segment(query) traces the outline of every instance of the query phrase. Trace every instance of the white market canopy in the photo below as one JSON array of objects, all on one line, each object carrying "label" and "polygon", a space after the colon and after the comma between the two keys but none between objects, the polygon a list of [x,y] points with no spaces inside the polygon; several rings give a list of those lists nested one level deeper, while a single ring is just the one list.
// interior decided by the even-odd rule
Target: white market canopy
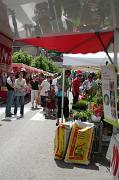
[{"label": "white market canopy", "polygon": [[[110,63],[110,62],[105,52],[100,52],[93,54],[91,53],[83,55],[84,54],[63,54],[63,65],[66,66],[74,66],[72,67],[77,66],[95,66],[99,67],[103,65],[106,65],[106,62]],[[109,55],[113,61],[114,55],[114,53],[109,53]],[[118,55],[118,65],[119,63],[119,53]]]}]

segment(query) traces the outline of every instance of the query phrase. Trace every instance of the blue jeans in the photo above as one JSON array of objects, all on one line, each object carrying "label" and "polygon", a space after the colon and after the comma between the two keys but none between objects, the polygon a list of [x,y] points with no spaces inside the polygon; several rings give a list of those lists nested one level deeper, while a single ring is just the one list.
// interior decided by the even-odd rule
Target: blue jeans
[{"label": "blue jeans", "polygon": [[14,98],[14,91],[12,90],[8,90],[7,95],[6,109],[5,114],[7,115],[5,116],[10,116],[11,114],[11,109]]},{"label": "blue jeans", "polygon": [[15,96],[14,103],[14,114],[17,114],[17,109],[19,106],[20,104],[20,114],[23,115],[24,115],[24,96]]}]

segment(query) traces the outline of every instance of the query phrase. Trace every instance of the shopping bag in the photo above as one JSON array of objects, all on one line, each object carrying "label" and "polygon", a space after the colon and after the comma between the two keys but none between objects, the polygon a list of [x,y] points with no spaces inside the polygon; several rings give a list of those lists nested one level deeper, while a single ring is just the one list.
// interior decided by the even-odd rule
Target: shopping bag
[{"label": "shopping bag", "polygon": [[66,154],[64,161],[70,163],[72,163],[87,164],[85,165],[89,164],[90,160],[89,162],[90,158],[92,149],[93,137],[94,136],[93,131],[93,124],[89,123],[85,124],[87,123],[79,122],[81,123],[74,122],[72,126],[71,134],[70,137]]},{"label": "shopping bag", "polygon": [[71,130],[71,123],[70,123],[66,122],[68,123],[64,123],[58,124],[60,125],[56,128],[55,132],[54,143],[54,159],[61,160],[65,157],[66,152],[69,140],[69,138]]}]

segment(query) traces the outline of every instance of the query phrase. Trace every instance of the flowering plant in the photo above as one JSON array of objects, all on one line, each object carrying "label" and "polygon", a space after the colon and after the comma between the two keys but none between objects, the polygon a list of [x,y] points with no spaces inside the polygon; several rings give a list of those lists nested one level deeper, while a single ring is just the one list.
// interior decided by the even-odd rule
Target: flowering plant
[{"label": "flowering plant", "polygon": [[93,109],[93,111],[96,117],[102,117],[103,115],[103,106],[104,105],[100,104],[101,105],[96,107],[96,105]]}]

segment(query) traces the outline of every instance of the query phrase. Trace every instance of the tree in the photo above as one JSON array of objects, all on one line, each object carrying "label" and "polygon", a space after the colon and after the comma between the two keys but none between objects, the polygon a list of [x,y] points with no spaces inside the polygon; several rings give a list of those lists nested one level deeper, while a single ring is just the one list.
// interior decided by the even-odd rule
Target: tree
[{"label": "tree", "polygon": [[59,72],[59,69],[57,65],[56,67],[56,65],[52,60],[48,60],[48,62],[49,72],[54,73]]},{"label": "tree", "polygon": [[45,57],[41,55],[35,58],[34,59],[31,65],[31,66],[39,69],[43,69],[44,71],[48,71],[49,69],[46,57]]},{"label": "tree", "polygon": [[36,68],[43,69],[45,71],[47,71],[53,73],[59,72],[59,68],[57,67],[53,61],[42,55],[39,56],[33,59],[35,60],[32,61],[32,65],[31,66]]},{"label": "tree", "polygon": [[53,61],[42,55],[38,56],[33,59],[33,57],[32,56],[27,54],[27,53],[20,51],[18,52],[16,52],[14,53],[12,58],[14,63],[22,63],[27,65],[30,66],[40,69],[41,69],[48,72],[53,73],[59,72],[59,69]]},{"label": "tree", "polygon": [[27,53],[21,51],[13,53],[12,59],[13,61],[13,63],[22,63],[30,66],[33,59],[33,57],[32,56],[27,54]]}]

